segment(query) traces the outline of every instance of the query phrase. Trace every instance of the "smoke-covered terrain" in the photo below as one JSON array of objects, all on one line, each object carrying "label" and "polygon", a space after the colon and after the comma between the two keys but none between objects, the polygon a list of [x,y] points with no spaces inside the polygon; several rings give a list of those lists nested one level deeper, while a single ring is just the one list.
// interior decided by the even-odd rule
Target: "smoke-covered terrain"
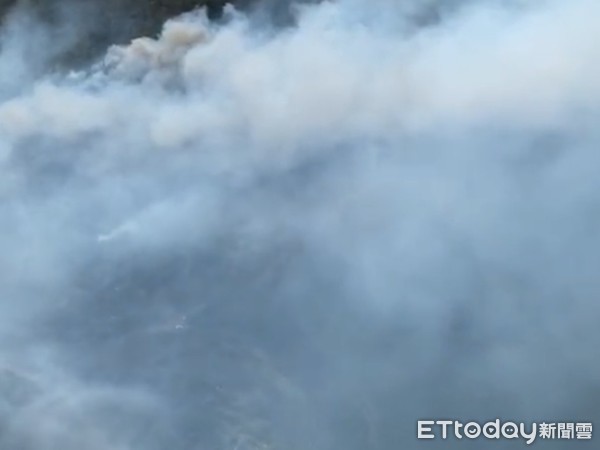
[{"label": "smoke-covered terrain", "polygon": [[[600,127],[600,3],[595,0],[489,0],[451,1],[342,0],[297,6],[283,2],[295,19],[282,25],[264,4],[248,15],[228,7],[219,21],[210,21],[202,9],[168,20],[159,36],[138,38],[126,45],[94,45],[99,59],[70,71],[64,59],[95,24],[94,8],[68,8],[49,24],[29,8],[17,8],[5,17],[0,35],[0,450],[387,450],[423,448],[509,449],[527,447],[523,441],[416,441],[417,419],[439,419],[592,422],[600,420]],[[597,448],[594,441],[536,441],[535,448]],[[127,29],[129,21],[113,19],[114,30]]]}]

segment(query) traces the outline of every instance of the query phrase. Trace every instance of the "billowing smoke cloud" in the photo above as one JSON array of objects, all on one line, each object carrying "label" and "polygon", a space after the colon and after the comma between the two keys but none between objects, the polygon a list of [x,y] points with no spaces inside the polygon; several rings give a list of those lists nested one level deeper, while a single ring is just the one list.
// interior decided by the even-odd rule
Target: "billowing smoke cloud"
[{"label": "billowing smoke cloud", "polygon": [[416,420],[424,418],[589,421],[599,420],[599,392],[600,196],[598,115],[600,111],[600,3],[593,0],[411,2],[343,0],[296,7],[296,24],[281,29],[229,9],[220,23],[210,23],[201,10],[167,21],[161,35],[110,48],[102,59],[84,70],[58,74],[50,62],[70,41],[68,35],[37,26],[20,13],[4,24],[0,60],[0,449],[12,450],[369,449],[519,447],[522,441],[416,442]]}]

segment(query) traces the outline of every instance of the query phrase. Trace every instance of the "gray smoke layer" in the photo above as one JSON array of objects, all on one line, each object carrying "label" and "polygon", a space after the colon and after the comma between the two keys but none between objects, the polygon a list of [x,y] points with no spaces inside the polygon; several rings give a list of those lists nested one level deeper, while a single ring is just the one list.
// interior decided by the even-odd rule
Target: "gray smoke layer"
[{"label": "gray smoke layer", "polygon": [[[600,277],[600,130],[600,3],[594,0],[419,2],[343,0],[296,7],[296,25],[277,29],[229,9],[220,24],[210,23],[201,10],[167,21],[161,35],[110,48],[102,60],[85,70],[63,75],[52,70],[51,59],[78,34],[78,26],[46,28],[19,12],[3,25],[0,58],[0,450],[384,450],[421,448],[521,448],[523,441],[416,441],[416,420],[433,419],[592,422],[600,420]],[[567,448],[550,441],[535,443],[540,448]]]}]

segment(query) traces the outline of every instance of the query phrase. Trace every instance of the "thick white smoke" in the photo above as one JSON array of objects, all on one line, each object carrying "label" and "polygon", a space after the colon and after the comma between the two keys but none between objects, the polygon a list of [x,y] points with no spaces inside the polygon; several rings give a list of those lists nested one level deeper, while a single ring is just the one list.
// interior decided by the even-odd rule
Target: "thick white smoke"
[{"label": "thick white smoke", "polygon": [[[48,65],[70,39],[16,15],[3,26],[0,66],[0,450],[391,449],[416,447],[416,419],[437,418],[591,421],[599,418],[599,353],[600,188],[597,120],[600,108],[600,3],[593,0],[411,2],[343,0],[296,7],[297,24],[283,29],[252,20],[230,8],[221,23],[210,23],[201,10],[170,20],[157,38],[142,38],[110,48],[104,57],[87,69],[63,75]],[[472,448],[512,448],[520,443],[478,442]]]}]

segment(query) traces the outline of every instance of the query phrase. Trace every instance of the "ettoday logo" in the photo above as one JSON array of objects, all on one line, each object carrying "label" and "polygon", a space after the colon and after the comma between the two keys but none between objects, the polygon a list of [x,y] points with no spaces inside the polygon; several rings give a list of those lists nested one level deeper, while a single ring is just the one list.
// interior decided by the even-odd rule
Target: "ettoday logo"
[{"label": "ettoday logo", "polygon": [[523,439],[529,445],[533,444],[537,438],[544,439],[571,439],[590,440],[592,436],[592,423],[549,423],[543,422],[539,424],[535,422],[530,424],[511,422],[503,422],[499,419],[481,424],[475,421],[465,423],[454,420],[421,420],[417,422],[417,439],[433,439],[437,438],[446,439],[451,436],[457,439],[476,439],[482,437],[489,439]]}]

